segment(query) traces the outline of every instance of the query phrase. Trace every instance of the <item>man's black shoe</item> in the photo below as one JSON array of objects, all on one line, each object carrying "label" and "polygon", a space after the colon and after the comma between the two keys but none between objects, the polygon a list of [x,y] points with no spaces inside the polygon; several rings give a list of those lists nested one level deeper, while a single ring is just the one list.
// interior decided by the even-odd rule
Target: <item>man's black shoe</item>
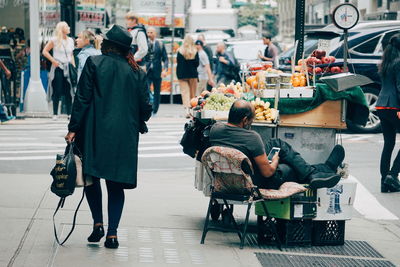
[{"label": "man's black shoe", "polygon": [[343,161],[345,157],[345,151],[342,145],[336,145],[333,149],[325,163],[327,165],[335,172],[337,171],[337,169],[339,166]]},{"label": "man's black shoe", "polygon": [[309,188],[313,189],[324,188],[330,188],[336,185],[340,180],[341,176],[334,173],[315,173],[310,176]]},{"label": "man's black shoe", "polygon": [[384,188],[388,190],[385,192],[399,192],[400,190],[400,182],[397,177],[393,177],[392,175],[388,175],[384,178],[383,183],[383,185],[387,186]]}]

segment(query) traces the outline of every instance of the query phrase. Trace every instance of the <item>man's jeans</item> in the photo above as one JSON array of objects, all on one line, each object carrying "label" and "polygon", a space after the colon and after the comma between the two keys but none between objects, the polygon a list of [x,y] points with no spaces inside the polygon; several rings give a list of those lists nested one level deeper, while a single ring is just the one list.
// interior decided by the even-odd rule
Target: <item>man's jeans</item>
[{"label": "man's jeans", "polygon": [[254,183],[261,188],[278,189],[282,183],[287,182],[296,182],[301,184],[305,184],[309,183],[309,177],[312,173],[316,171],[329,172],[333,172],[325,164],[311,165],[305,161],[299,153],[292,148],[289,144],[284,141],[280,139],[271,139],[266,143],[265,150],[268,155],[273,147],[278,147],[281,149],[279,153],[280,158],[278,167],[275,173],[272,177],[261,177],[257,172],[254,178]]}]

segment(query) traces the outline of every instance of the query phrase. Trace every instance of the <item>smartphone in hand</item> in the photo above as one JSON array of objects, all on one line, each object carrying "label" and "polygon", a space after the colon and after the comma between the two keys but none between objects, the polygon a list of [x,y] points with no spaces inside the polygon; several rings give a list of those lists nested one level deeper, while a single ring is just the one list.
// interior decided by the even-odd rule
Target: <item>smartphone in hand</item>
[{"label": "smartphone in hand", "polygon": [[280,152],[280,148],[278,147],[273,147],[269,153],[268,155],[268,159],[270,163],[272,162],[272,158],[273,158],[275,154]]}]

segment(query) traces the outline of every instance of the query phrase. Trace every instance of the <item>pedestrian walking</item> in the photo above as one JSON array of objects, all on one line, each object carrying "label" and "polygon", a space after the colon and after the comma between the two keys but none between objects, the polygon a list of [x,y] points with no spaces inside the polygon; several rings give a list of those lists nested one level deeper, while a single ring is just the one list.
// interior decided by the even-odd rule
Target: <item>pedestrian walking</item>
[{"label": "pedestrian walking", "polygon": [[222,42],[217,44],[216,53],[217,58],[217,62],[215,68],[215,73],[217,78],[217,82],[218,84],[222,83],[226,84],[235,78],[235,73],[233,73],[234,62],[234,58],[228,53],[226,51],[226,45]]},{"label": "pedestrian walking", "polygon": [[204,34],[199,34],[197,39],[203,42],[203,48],[207,55],[210,63],[210,66],[212,73],[214,69],[213,56],[213,52],[210,46],[207,45]]},{"label": "pedestrian walking", "polygon": [[400,152],[399,150],[391,168],[391,158],[396,142],[396,135],[400,128],[400,34],[396,34],[391,38],[389,43],[386,47],[383,54],[382,62],[380,66],[380,74],[382,82],[381,90],[376,104],[377,114],[381,120],[381,124],[384,140],[384,146],[382,151],[380,164],[381,182],[381,192],[400,192],[400,183],[398,177],[400,170]]},{"label": "pedestrian walking", "polygon": [[160,102],[160,94],[161,88],[162,76],[167,74],[168,68],[168,56],[165,47],[163,43],[156,39],[157,35],[156,29],[153,27],[149,27],[147,31],[147,35],[149,39],[148,44],[148,51],[147,55],[145,59],[146,62],[147,78],[149,89],[152,83],[153,87],[153,93],[154,97],[153,104],[153,114],[157,114],[159,108]]},{"label": "pedestrian walking", "polygon": [[132,37],[132,43],[131,45],[134,56],[135,61],[141,66],[145,67],[144,57],[147,55],[148,51],[147,33],[145,28],[143,24],[139,24],[139,17],[132,12],[128,12],[125,17],[126,25]]},{"label": "pedestrian walking", "polygon": [[[69,63],[75,65],[73,54],[74,46],[74,40],[67,35],[70,33],[70,28],[67,23],[62,21],[57,24],[54,35],[45,46],[42,53],[52,64],[49,74],[47,96],[47,100],[53,102],[53,120],[58,119],[58,111],[60,99],[63,97],[65,102],[67,115],[71,115],[71,110],[72,100],[74,96],[74,88],[71,81],[69,70]],[[53,55],[49,54],[52,49]]]},{"label": "pedestrian walking", "polygon": [[262,61],[270,61],[274,64],[273,65],[275,68],[279,66],[279,58],[278,56],[279,52],[278,48],[274,45],[272,41],[272,37],[268,35],[264,34],[263,35],[263,41],[264,45],[268,45],[267,46],[264,51],[264,55],[260,52],[258,56]]},{"label": "pedestrian walking", "polygon": [[[4,122],[15,119],[15,116],[9,116],[6,114],[4,106],[0,103],[0,122]],[[3,70],[5,78],[8,79],[10,79],[12,74],[5,65],[1,59],[0,60],[0,69]],[[0,83],[0,97],[1,95],[2,83]]]},{"label": "pedestrian walking", "polygon": [[206,90],[208,84],[213,87],[215,86],[214,78],[211,71],[210,62],[206,53],[204,50],[204,45],[202,41],[198,39],[195,43],[198,51],[199,57],[199,65],[197,69],[199,82],[196,91],[196,96],[200,95],[202,91]]},{"label": "pedestrian walking", "polygon": [[64,137],[68,143],[74,141],[82,154],[83,172],[85,176],[91,176],[93,181],[92,185],[85,187],[86,196],[93,218],[93,231],[88,238],[88,242],[99,242],[104,235],[102,207],[102,194],[100,179],[105,179],[108,193],[108,226],[105,244],[105,248],[115,248],[119,246],[117,232],[124,204],[124,189],[132,189],[137,187],[137,168],[139,135],[145,122],[150,118],[152,109],[149,100],[146,82],[146,74],[135,61],[130,48],[132,37],[126,29],[115,24],[105,35],[101,47],[102,55],[88,57],[82,72],[73,106],[70,122],[68,126],[69,133]]},{"label": "pedestrian walking", "polygon": [[76,40],[76,47],[81,50],[77,56],[78,60],[78,69],[77,67],[78,81],[80,77],[82,72],[82,71],[87,59],[89,56],[100,55],[101,53],[98,46],[96,37],[94,33],[89,30],[85,30],[78,34],[78,38]]},{"label": "pedestrian walking", "polygon": [[190,100],[195,96],[197,86],[198,78],[198,73],[197,68],[199,65],[199,56],[193,39],[190,35],[186,35],[183,42],[182,46],[178,49],[177,58],[177,76],[181,92],[182,102],[186,113],[186,117],[189,117]]}]

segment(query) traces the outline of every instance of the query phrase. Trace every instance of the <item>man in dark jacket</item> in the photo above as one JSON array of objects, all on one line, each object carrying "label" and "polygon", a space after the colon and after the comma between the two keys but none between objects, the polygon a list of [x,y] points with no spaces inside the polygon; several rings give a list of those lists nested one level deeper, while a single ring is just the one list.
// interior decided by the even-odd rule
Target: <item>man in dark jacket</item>
[{"label": "man in dark jacket", "polygon": [[160,94],[162,78],[162,74],[165,75],[168,70],[168,56],[164,44],[156,39],[156,29],[153,27],[149,27],[147,31],[148,39],[148,47],[149,47],[147,55],[145,59],[146,63],[147,75],[147,79],[149,87],[153,84],[154,93],[153,108],[153,114],[156,114],[158,112],[160,101]]},{"label": "man in dark jacket", "polygon": [[234,80],[234,74],[232,73],[232,69],[234,65],[234,60],[231,55],[229,55],[226,51],[226,47],[224,43],[218,43],[216,50],[217,61],[214,72],[216,74],[217,84],[223,83],[226,84],[232,80],[233,78]]},{"label": "man in dark jacket", "polygon": [[[249,129],[255,116],[254,109],[250,103],[243,100],[237,100],[231,107],[227,124],[219,123],[214,124],[210,132],[209,138],[212,146],[222,146],[235,148],[245,154],[251,161],[255,172],[253,178],[254,184],[262,188],[277,189],[285,182],[295,182],[309,185],[313,189],[325,187],[333,187],[339,182],[340,176],[336,174],[337,169],[344,159],[344,148],[337,144],[324,164],[310,165],[287,143],[279,139],[262,140],[261,136],[256,132]],[[270,159],[266,155],[276,146],[281,150]]]}]

